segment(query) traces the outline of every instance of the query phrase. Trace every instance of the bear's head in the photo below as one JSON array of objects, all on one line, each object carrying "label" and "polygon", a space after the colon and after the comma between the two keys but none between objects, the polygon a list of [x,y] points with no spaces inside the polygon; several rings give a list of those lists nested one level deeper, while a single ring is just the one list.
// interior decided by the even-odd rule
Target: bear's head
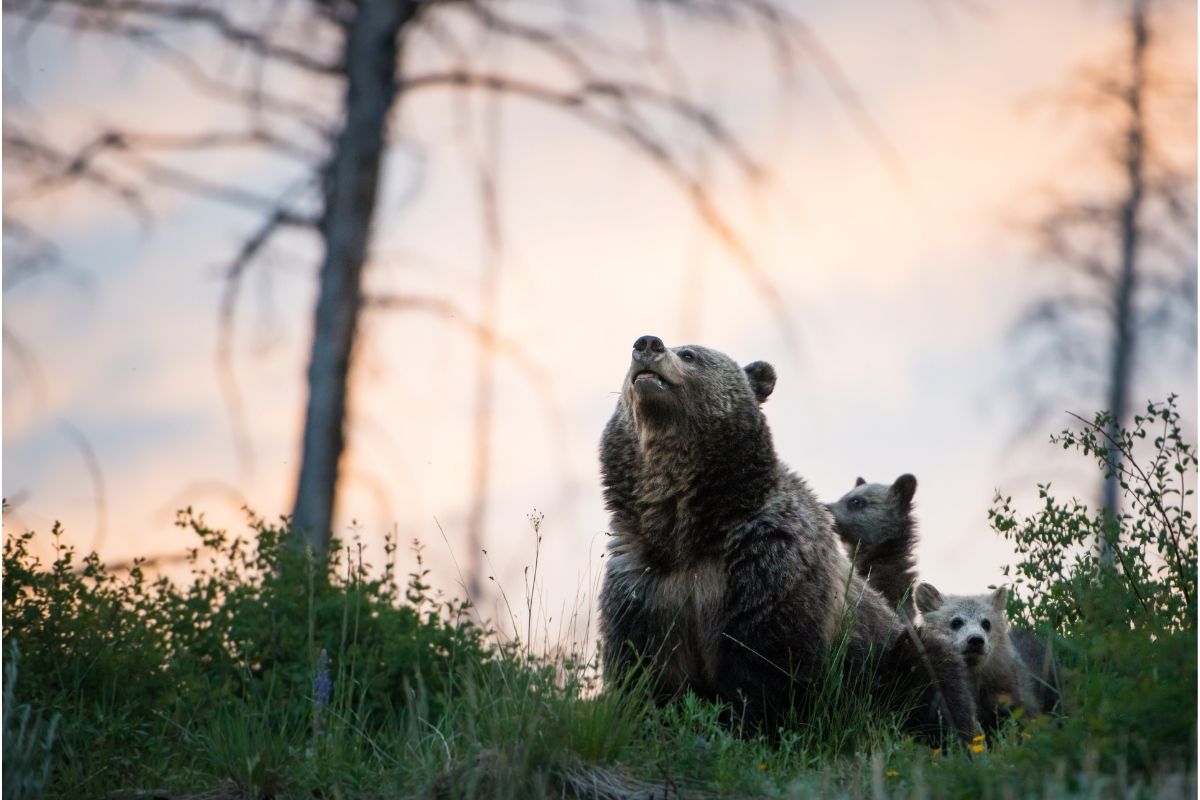
[{"label": "bear's head", "polygon": [[921,612],[925,625],[938,631],[951,640],[969,669],[978,669],[988,662],[996,648],[1009,637],[1006,613],[1007,587],[1001,586],[989,594],[965,596],[944,596],[929,583],[919,583],[915,591],[916,605]]},{"label": "bear's head", "polygon": [[871,547],[912,534],[912,504],[918,482],[913,475],[907,473],[898,477],[891,485],[867,482],[859,476],[854,488],[836,501],[825,506],[834,514],[839,536],[851,546]]},{"label": "bear's head", "polygon": [[623,385],[622,401],[630,411],[637,426],[643,430],[666,429],[682,426],[700,430],[745,413],[747,408],[757,409],[771,395],[776,379],[774,368],[766,362],[758,361],[743,367],[721,352],[695,345],[667,348],[659,336],[640,336],[633,345],[632,360]]}]

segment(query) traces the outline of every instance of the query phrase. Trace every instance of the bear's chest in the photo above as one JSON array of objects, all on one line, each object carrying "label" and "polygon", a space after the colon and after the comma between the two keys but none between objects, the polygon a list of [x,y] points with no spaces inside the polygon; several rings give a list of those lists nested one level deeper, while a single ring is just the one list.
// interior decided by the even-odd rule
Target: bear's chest
[{"label": "bear's chest", "polygon": [[691,689],[705,695],[715,691],[721,635],[724,627],[726,584],[725,567],[720,559],[710,558],[667,569],[651,567],[638,570],[631,597],[653,632],[653,646],[659,650],[656,659],[662,666],[666,684],[679,690]]}]

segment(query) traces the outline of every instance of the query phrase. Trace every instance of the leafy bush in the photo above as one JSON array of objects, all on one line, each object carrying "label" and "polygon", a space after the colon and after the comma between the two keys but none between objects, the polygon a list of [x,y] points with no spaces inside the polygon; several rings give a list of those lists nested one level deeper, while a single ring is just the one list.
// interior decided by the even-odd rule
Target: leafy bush
[{"label": "leafy bush", "polygon": [[[421,686],[425,704],[437,713],[455,698],[457,666],[464,663],[484,665],[492,658],[483,645],[484,632],[467,618],[465,605],[432,598],[420,566],[401,596],[393,580],[395,543],[388,541],[384,577],[372,577],[360,550],[345,552],[335,540],[328,559],[316,559],[292,546],[287,531],[252,518],[250,539],[211,529],[189,509],[177,522],[201,541],[190,553],[191,583],[179,588],[164,578],[149,582],[139,562],[122,578],[106,570],[94,553],[78,564],[55,526],[55,560],[45,568],[29,549],[33,533],[9,536],[4,544],[3,637],[21,647],[24,674],[38,676],[25,686],[25,699],[36,709],[52,709],[65,716],[59,742],[62,786],[117,787],[141,774],[155,753],[191,747],[194,732],[219,729],[230,708],[247,704],[259,713],[263,729],[294,729],[299,707],[301,727],[316,731],[335,710],[363,730],[380,726]],[[332,654],[325,703],[314,703],[314,677],[321,653]],[[235,782],[261,783],[257,767]]]},{"label": "leafy bush", "polygon": [[1006,571],[1016,591],[1010,592],[1010,614],[1053,639],[1064,666],[1067,722],[1055,732],[1064,751],[1085,741],[1099,752],[1146,769],[1194,756],[1196,704],[1196,614],[1197,535],[1190,481],[1196,476],[1196,449],[1183,438],[1173,395],[1164,403],[1149,403],[1145,414],[1134,416],[1132,431],[1118,427],[1106,412],[1050,440],[1092,458],[1106,477],[1117,476],[1123,506],[1117,516],[1104,509],[1094,512],[1079,500],[1057,501],[1048,484],[1038,486],[1041,507],[1034,515],[1018,516],[1009,497],[998,497],[989,515],[996,530],[1013,543],[1019,561]]},{"label": "leafy bush", "polygon": [[[1117,517],[1105,509],[1093,513],[1077,499],[1059,503],[1051,494],[1049,483],[1038,487],[1042,508],[1037,514],[1021,518],[1013,510],[1010,497],[998,497],[989,515],[996,530],[1013,542],[1019,561],[1006,575],[1015,574],[1011,610],[1028,620],[1050,621],[1059,632],[1067,632],[1093,618],[1107,624],[1118,619],[1152,630],[1179,630],[1195,626],[1197,565],[1196,521],[1188,500],[1195,492],[1186,486],[1187,477],[1194,475],[1197,462],[1196,449],[1183,439],[1173,394],[1164,404],[1150,403],[1145,415],[1135,416],[1132,432],[1115,425],[1108,412],[1100,412],[1079,431],[1067,430],[1050,440],[1066,449],[1074,448],[1095,460],[1105,476],[1118,478],[1123,506]],[[1147,458],[1137,451],[1153,432],[1152,449]]]}]

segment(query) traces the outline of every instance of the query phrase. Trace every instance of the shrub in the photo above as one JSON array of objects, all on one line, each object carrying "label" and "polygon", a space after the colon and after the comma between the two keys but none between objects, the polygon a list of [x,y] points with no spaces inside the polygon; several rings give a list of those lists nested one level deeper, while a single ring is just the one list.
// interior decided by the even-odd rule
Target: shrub
[{"label": "shrub", "polygon": [[[139,561],[120,578],[106,569],[94,553],[77,565],[73,549],[61,544],[61,531],[56,525],[54,562],[44,567],[31,551],[32,532],[8,537],[4,546],[3,637],[21,648],[24,674],[38,676],[24,687],[25,700],[35,709],[52,709],[64,715],[59,740],[62,785],[83,791],[126,785],[160,754],[192,749],[195,731],[220,730],[222,715],[241,704],[261,712],[264,729],[287,718],[292,729],[297,716],[312,733],[335,711],[362,731],[379,727],[420,685],[426,705],[436,713],[453,700],[459,664],[487,665],[491,657],[483,645],[484,632],[466,617],[467,605],[431,596],[420,561],[402,596],[394,581],[394,542],[388,541],[383,577],[373,577],[360,547],[346,551],[335,540],[328,559],[316,559],[292,546],[288,530],[251,518],[252,537],[244,538],[213,529],[190,511],[182,512],[177,523],[200,538],[189,554],[191,582],[178,588],[165,578],[149,581]],[[314,703],[314,676],[321,653],[326,652],[330,696]],[[257,768],[244,771],[235,783],[259,785],[276,779]]]},{"label": "shrub", "polygon": [[1019,561],[1004,573],[1012,579],[1009,613],[1053,640],[1064,667],[1067,723],[1045,735],[1058,739],[1058,752],[1072,752],[1085,740],[1105,761],[1149,770],[1186,761],[1194,751],[1196,704],[1196,613],[1197,539],[1190,480],[1196,475],[1196,449],[1183,438],[1173,395],[1164,403],[1149,403],[1145,414],[1134,417],[1132,430],[1121,429],[1105,412],[1050,440],[1092,458],[1105,476],[1118,476],[1123,508],[1117,516],[1104,509],[1094,512],[1079,500],[1057,501],[1048,484],[1038,486],[1041,509],[1025,517],[1014,512],[1010,498],[998,496],[990,515],[994,528],[1013,543]]}]

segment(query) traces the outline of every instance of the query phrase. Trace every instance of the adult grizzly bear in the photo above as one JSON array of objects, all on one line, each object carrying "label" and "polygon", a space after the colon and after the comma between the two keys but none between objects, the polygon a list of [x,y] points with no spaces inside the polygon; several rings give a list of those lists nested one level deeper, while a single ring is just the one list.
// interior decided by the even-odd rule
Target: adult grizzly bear
[{"label": "adult grizzly bear", "polygon": [[730,703],[739,730],[774,734],[787,711],[803,704],[807,687],[820,676],[845,621],[850,623],[847,664],[858,669],[871,665],[878,685],[872,689],[907,705],[909,729],[935,736],[946,726],[965,739],[973,733],[974,710],[962,661],[943,638],[904,626],[882,597],[855,575],[832,527],[832,517],[805,485],[778,460],[761,406],[774,389],[775,373],[769,363],[754,362],[743,369],[725,354],[695,345],[668,349],[656,335],[637,338],[618,405],[602,436],[601,457],[606,504],[611,514],[611,536],[600,602],[603,665],[608,681],[621,681],[643,666],[659,701],[690,690],[703,697]]}]

